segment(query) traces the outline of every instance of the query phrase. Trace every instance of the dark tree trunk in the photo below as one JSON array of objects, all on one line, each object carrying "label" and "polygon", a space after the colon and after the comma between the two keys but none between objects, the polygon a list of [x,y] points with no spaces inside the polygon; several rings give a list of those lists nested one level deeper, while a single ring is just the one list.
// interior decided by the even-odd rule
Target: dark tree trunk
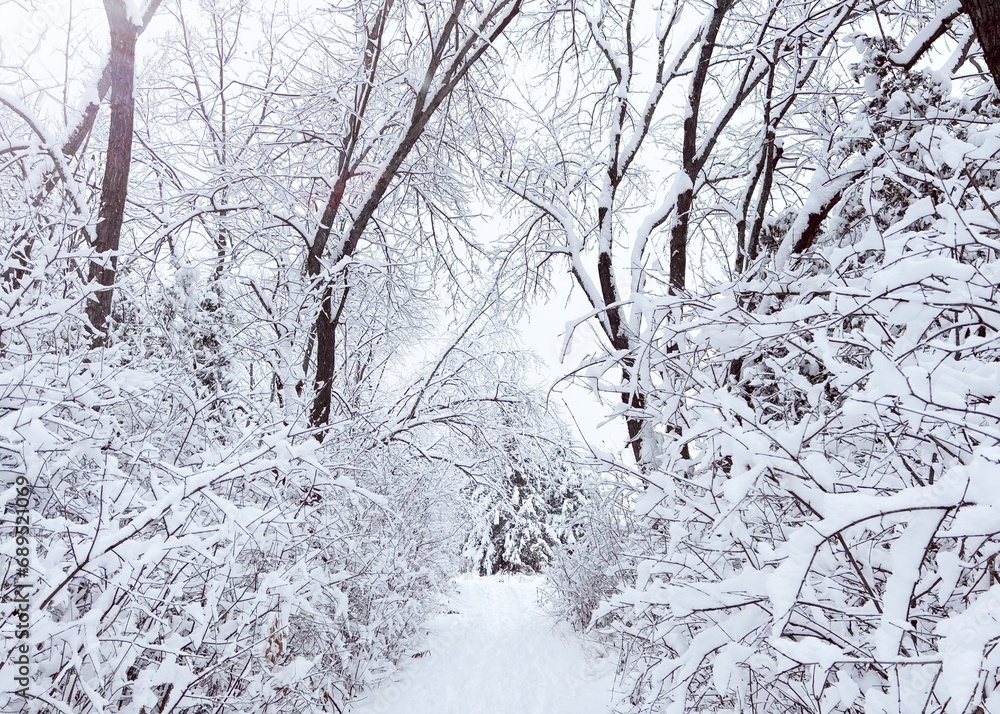
[{"label": "dark tree trunk", "polygon": [[[69,137],[62,147],[62,152],[67,159],[74,157],[83,147],[95,124],[100,105],[107,96],[111,86],[112,67],[110,61],[104,65],[96,88],[98,97],[88,103],[77,122],[69,131]],[[2,279],[13,289],[17,289],[28,270],[32,248],[32,241],[28,227],[15,223],[8,234],[13,237],[11,254],[13,258],[12,264],[2,272]],[[36,209],[40,207],[47,196],[55,189],[60,178],[59,171],[53,170],[48,173],[42,187],[31,200],[32,207]],[[143,15],[143,26],[137,30],[137,37],[145,29],[154,15],[162,0],[152,0]],[[91,236],[84,231],[85,238],[91,243]]]},{"label": "dark tree trunk", "polygon": [[717,39],[725,16],[731,5],[730,0],[720,0],[706,29],[688,94],[688,112],[683,123],[681,170],[686,174],[688,185],[678,196],[676,206],[676,219],[671,231],[669,261],[670,287],[677,292],[683,292],[686,286],[687,248],[692,209],[694,204],[694,192],[704,161],[698,154],[698,126],[704,89],[708,80],[710,67],[716,48]]},{"label": "dark tree trunk", "polygon": [[[631,410],[634,415],[625,417],[629,440],[635,462],[640,465],[643,463],[642,453],[644,437],[643,428],[646,420],[644,414],[646,403],[645,392],[638,389],[622,392],[621,397],[623,403]],[[635,370],[634,360],[625,360],[622,370],[622,376],[624,384],[629,384]]]},{"label": "dark tree trunk", "polygon": [[[354,169],[353,158],[360,142],[362,122],[374,83],[382,47],[382,39],[393,0],[385,0],[375,21],[369,30],[363,67],[366,83],[355,98],[355,114],[343,139],[338,176],[306,259],[306,274],[317,282],[324,279],[322,264],[325,255],[331,265],[354,255],[363,235],[406,160],[421,137],[430,119],[471,69],[501,35],[520,10],[521,0],[498,2],[477,27],[463,37],[463,28],[460,18],[461,3],[457,3],[435,42],[422,87],[417,93],[408,125],[397,147],[382,169],[365,202],[352,217],[340,247],[330,252],[327,245],[342,203],[345,189]],[[349,291],[349,285],[345,274],[339,305],[335,309],[334,288],[327,276],[313,332],[316,352],[313,401],[309,422],[311,427],[317,427],[316,438],[322,441],[324,434],[322,428],[330,422],[336,361],[336,334]],[[447,65],[443,59],[451,41],[459,46],[455,57]],[[434,80],[439,75],[442,83],[433,94],[427,94]]]},{"label": "dark tree trunk", "polygon": [[[61,149],[66,156],[74,156],[81,148],[92,130],[95,123],[101,102],[105,99],[111,88],[112,74],[113,68],[110,60],[102,70],[97,86],[97,97],[85,107],[79,120],[69,133],[69,137]],[[155,14],[162,0],[151,0],[143,15],[143,26],[136,31],[137,37],[144,31]]]},{"label": "dark tree trunk", "polygon": [[[598,276],[604,304],[609,307],[604,313],[607,326],[607,334],[612,346],[616,350],[631,354],[634,346],[631,339],[624,326],[616,284],[614,278],[611,252],[601,252],[598,258]],[[622,383],[626,388],[621,394],[621,400],[626,406],[625,418],[630,445],[637,465],[642,463],[644,412],[646,403],[645,394],[639,386],[634,357],[625,357],[622,361]],[[610,219],[607,209],[602,208],[599,213],[601,224]],[[616,186],[615,177],[612,177],[612,183]]]},{"label": "dark tree trunk", "polygon": [[134,109],[134,79],[135,49],[139,28],[132,24],[124,0],[105,0],[105,7],[110,27],[111,49],[109,64],[110,84],[110,121],[108,146],[101,195],[99,218],[92,247],[98,256],[89,266],[89,283],[100,287],[87,305],[86,312],[93,329],[92,347],[103,347],[107,342],[114,284],[117,270],[117,258],[126,201],[132,149]]},{"label": "dark tree trunk", "polygon": [[987,65],[995,83],[1000,88],[1000,0],[962,0],[962,6],[970,17],[978,39],[982,47]]}]

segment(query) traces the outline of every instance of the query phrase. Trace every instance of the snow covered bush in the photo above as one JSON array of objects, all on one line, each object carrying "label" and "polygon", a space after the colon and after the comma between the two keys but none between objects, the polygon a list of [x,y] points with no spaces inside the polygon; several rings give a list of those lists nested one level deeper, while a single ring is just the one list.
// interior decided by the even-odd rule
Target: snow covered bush
[{"label": "snow covered bush", "polygon": [[555,39],[563,21],[572,28],[572,52],[552,39],[541,54],[554,64],[518,164],[507,183],[529,212],[524,225],[570,274],[590,309],[580,317],[601,345],[577,372],[624,422],[643,492],[637,500],[639,538],[621,548],[637,563],[595,618],[622,640],[622,712],[981,712],[1000,706],[995,561],[1000,535],[989,486],[1000,456],[997,331],[1000,137],[996,88],[982,70],[996,67],[994,32],[975,33],[970,23],[996,4],[973,2],[702,2],[626,4],[597,0],[575,6],[547,28]]},{"label": "snow covered bush", "polygon": [[[0,394],[0,447],[7,484],[26,477],[32,488],[30,519],[34,556],[26,579],[15,572],[14,538],[5,539],[4,592],[10,594],[18,578],[31,582],[32,710],[88,712],[336,711],[392,672],[435,603],[448,574],[457,570],[461,517],[455,497],[465,476],[446,462],[426,458],[440,447],[453,459],[478,447],[448,434],[436,421],[413,423],[392,414],[393,401],[339,420],[323,443],[289,425],[269,392],[206,390],[199,371],[189,369],[183,341],[153,339],[148,331],[99,352],[73,348],[80,301],[60,302],[50,309],[39,296],[28,320],[4,320],[5,347]],[[137,356],[138,343],[181,346],[179,355],[164,350]],[[428,411],[449,394],[439,385],[423,394]],[[18,491],[10,486],[3,497],[10,515]],[[395,428],[406,440],[385,436]],[[483,417],[469,413],[470,426]]]},{"label": "snow covered bush", "polygon": [[653,301],[646,355],[662,383],[648,394],[650,412],[656,414],[655,459],[638,509],[661,544],[638,568],[636,584],[611,599],[614,629],[626,639],[629,694],[623,711],[838,712],[873,713],[990,711],[1000,706],[1000,626],[995,558],[1000,549],[995,480],[1000,464],[1000,356],[998,180],[1000,137],[996,96],[988,84],[956,97],[940,74],[902,69],[886,61],[886,44],[858,37],[864,57],[857,71],[869,92],[852,121],[836,132],[811,182],[810,195],[777,234],[778,247],[733,282],[712,287],[696,298],[678,296]]},{"label": "snow covered bush", "polygon": [[[121,266],[122,297],[114,309],[113,344],[96,351],[85,346],[84,292],[61,237],[73,230],[55,223],[7,273],[0,295],[7,309],[0,319],[0,466],[4,474],[4,536],[12,529],[20,478],[30,482],[31,561],[26,575],[19,574],[15,538],[3,538],[3,593],[10,598],[19,583],[30,582],[32,682],[28,710],[90,712],[265,712],[344,711],[353,698],[391,674],[436,602],[449,574],[457,571],[467,515],[457,495],[470,475],[488,476],[494,446],[534,430],[524,386],[502,373],[517,355],[462,348],[466,336],[493,345],[493,323],[477,308],[427,363],[408,363],[408,382],[383,367],[403,340],[420,332],[415,322],[392,327],[399,313],[378,297],[388,271],[354,271],[366,321],[354,317],[344,336],[367,346],[340,362],[337,417],[321,442],[300,426],[302,405],[293,386],[253,375],[268,372],[267,360],[241,343],[295,334],[293,298],[276,290],[269,319],[253,318],[252,295],[229,293],[225,307],[206,315],[203,291],[234,288],[182,270],[176,280],[149,281],[131,260]],[[22,700],[5,687],[0,708],[19,707]],[[4,633],[12,643],[15,620],[6,619]],[[226,335],[224,346],[204,337]],[[229,316],[220,326],[212,322],[223,311]],[[291,339],[277,348],[295,349]]]},{"label": "snow covered bush", "polygon": [[634,512],[636,489],[624,479],[599,471],[593,471],[583,465],[579,504],[567,524],[565,539],[556,548],[545,572],[546,584],[543,594],[551,611],[580,630],[586,630],[595,625],[594,618],[602,603],[622,587],[635,584],[636,554],[643,551],[644,532],[636,528]]},{"label": "snow covered bush", "polygon": [[[413,633],[440,575],[430,559],[416,557],[417,543],[392,534],[401,526],[394,517],[372,518],[371,510],[388,510],[390,503],[359,488],[338,462],[360,463],[342,451],[331,458],[310,435],[294,436],[285,426],[248,418],[226,442],[201,443],[192,433],[220,433],[199,423],[191,399],[169,375],[129,368],[123,350],[107,350],[102,364],[70,357],[36,357],[20,370],[7,359],[4,371],[2,441],[6,474],[26,476],[32,487],[31,530],[35,552],[28,579],[34,588],[31,628],[34,711],[289,711],[341,707],[361,688],[385,676]],[[9,588],[15,573],[8,569],[4,582]]]}]

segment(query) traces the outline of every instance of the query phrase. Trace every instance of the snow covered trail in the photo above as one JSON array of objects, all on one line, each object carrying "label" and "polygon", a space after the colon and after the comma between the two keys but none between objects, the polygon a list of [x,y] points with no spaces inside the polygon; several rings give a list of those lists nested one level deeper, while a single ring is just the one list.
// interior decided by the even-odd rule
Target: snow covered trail
[{"label": "snow covered trail", "polygon": [[554,621],[537,603],[538,578],[514,577],[505,579],[462,577],[447,613],[432,619],[427,626],[429,634],[423,647],[427,654],[412,659],[391,681],[352,707],[353,714],[607,714],[610,707],[615,665],[614,658],[599,658],[569,627]]}]

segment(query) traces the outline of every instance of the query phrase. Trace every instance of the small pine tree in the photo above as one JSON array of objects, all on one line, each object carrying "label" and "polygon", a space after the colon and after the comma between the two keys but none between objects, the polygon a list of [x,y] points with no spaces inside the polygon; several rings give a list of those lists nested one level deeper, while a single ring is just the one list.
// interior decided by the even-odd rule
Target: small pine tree
[{"label": "small pine tree", "polygon": [[472,525],[466,543],[464,555],[482,576],[499,572],[516,573],[538,573],[552,560],[555,547],[569,538],[573,515],[578,508],[582,496],[578,477],[569,466],[566,450],[559,448],[548,454],[519,452],[510,442],[505,450],[507,456],[494,483],[477,483],[468,489],[467,495],[472,504]]}]

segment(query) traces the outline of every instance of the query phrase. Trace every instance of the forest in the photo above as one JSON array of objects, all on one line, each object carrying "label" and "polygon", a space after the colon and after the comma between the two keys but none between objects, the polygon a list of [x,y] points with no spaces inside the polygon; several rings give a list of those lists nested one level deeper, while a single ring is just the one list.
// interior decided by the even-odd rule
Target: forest
[{"label": "forest", "polygon": [[[1000,6],[993,0],[212,0],[8,0],[0,3],[0,515],[0,711],[76,714],[342,714],[405,666],[456,574],[541,573],[549,611],[615,652],[615,695],[608,713],[986,714],[1000,711],[1000,486],[1000,382]],[[578,306],[562,334],[545,335],[566,357],[544,366],[525,344],[525,321],[560,304]],[[621,436],[612,450],[600,445],[580,423],[599,420]],[[585,395],[587,415],[559,407],[555,388]]]}]

